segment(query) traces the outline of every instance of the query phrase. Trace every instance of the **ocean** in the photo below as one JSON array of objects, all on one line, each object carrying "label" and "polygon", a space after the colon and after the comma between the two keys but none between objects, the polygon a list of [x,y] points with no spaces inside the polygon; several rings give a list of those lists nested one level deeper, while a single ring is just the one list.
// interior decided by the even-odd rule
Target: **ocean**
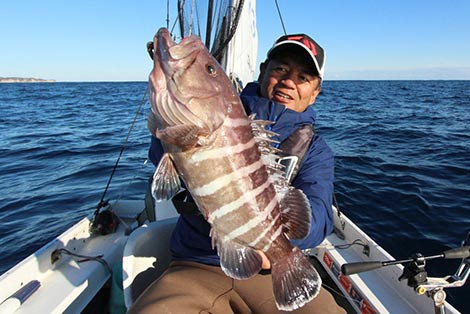
[{"label": "ocean", "polygon": [[[470,81],[325,81],[321,95],[317,99],[317,133],[324,137],[335,153],[336,197],[343,212],[397,259],[406,259],[414,253],[433,255],[460,245],[470,231]],[[0,275],[64,231],[84,216],[93,212],[101,198],[133,120],[137,118],[105,199],[143,199],[148,178],[154,171],[153,164],[146,162],[150,138],[145,124],[149,108],[146,98],[146,82],[93,83],[22,83],[0,84]],[[470,313],[470,281],[464,287],[447,289],[447,300],[464,313]],[[454,260],[428,261],[426,268],[429,276],[440,277],[455,273],[459,262]]]}]

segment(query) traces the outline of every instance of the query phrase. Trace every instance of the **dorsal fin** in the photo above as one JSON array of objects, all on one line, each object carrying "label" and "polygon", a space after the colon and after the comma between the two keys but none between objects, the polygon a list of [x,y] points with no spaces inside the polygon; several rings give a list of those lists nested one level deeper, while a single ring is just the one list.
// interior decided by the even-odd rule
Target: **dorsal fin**
[{"label": "dorsal fin", "polygon": [[267,130],[266,127],[273,124],[273,121],[263,120],[255,120],[255,114],[250,115],[252,132],[259,151],[260,151],[263,162],[266,166],[272,183],[281,198],[288,192],[289,185],[285,177],[285,166],[278,162],[282,155],[282,151],[271,145],[280,143],[272,138],[279,135],[271,130]]}]

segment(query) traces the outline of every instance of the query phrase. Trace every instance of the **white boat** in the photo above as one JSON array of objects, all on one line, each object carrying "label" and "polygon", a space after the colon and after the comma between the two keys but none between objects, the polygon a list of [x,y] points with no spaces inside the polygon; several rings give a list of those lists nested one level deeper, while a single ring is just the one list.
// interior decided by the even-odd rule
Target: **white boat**
[{"label": "white boat", "polygon": [[[130,307],[141,292],[164,271],[170,260],[169,239],[178,215],[171,201],[157,203],[155,207],[156,220],[139,226],[138,218],[145,206],[144,201],[131,201],[121,200],[107,205],[102,210],[110,210],[117,216],[120,222],[115,232],[104,235],[94,234],[89,230],[94,215],[84,218],[55,239],[19,263],[0,277],[0,313],[123,313]],[[340,271],[343,264],[355,262],[394,261],[392,257],[343,214],[333,207],[334,214],[335,232],[329,235],[322,244],[307,251],[323,278],[323,282],[331,288],[337,301],[351,313],[435,313],[435,303],[428,295],[442,297],[442,294],[426,293],[431,286],[440,291],[439,287],[463,285],[470,272],[470,257],[462,258],[462,264],[455,276],[443,278],[430,278],[419,286],[418,293],[404,281],[398,281],[404,270],[403,265],[395,264],[366,272],[347,276]],[[239,42],[257,42],[256,30],[249,39],[235,35],[228,48],[228,53],[221,60],[230,76],[239,82],[247,82],[254,77],[257,45],[253,44],[241,55],[237,55]],[[242,16],[231,15],[243,25],[255,29],[255,0],[245,0]],[[439,311],[443,310],[447,313],[460,313],[451,305],[445,301]],[[238,72],[235,66],[241,62],[246,72]],[[240,2],[234,1],[235,8]]]},{"label": "white boat", "polygon": [[[122,313],[131,305],[144,288],[160,275],[170,261],[169,248],[169,239],[178,215],[171,201],[157,203],[157,220],[138,227],[137,216],[144,207],[144,201],[128,201],[122,200],[107,206],[122,220],[116,232],[106,235],[94,235],[90,233],[91,217],[85,218],[42,248],[5,273],[0,278],[0,300],[9,300],[0,305],[0,313],[91,313],[101,307],[101,312]],[[434,302],[428,296],[417,294],[406,282],[397,280],[403,272],[403,265],[393,265],[369,272],[347,276],[341,274],[341,265],[352,262],[367,261],[392,261],[392,257],[345,216],[334,209],[335,216],[335,232],[329,235],[322,244],[308,252],[322,274],[324,282],[335,289],[340,294],[332,293],[339,303],[349,309],[348,313],[434,313]],[[20,304],[9,299],[16,292],[31,282],[40,284],[31,286],[31,295]],[[460,313],[451,304],[445,303],[445,313]],[[470,262],[467,257],[467,273]]]}]

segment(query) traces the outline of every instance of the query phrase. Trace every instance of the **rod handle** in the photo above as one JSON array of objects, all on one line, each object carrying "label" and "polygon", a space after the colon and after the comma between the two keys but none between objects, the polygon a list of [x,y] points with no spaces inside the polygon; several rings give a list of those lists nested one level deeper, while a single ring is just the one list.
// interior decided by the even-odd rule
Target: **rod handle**
[{"label": "rod handle", "polygon": [[341,270],[344,275],[350,275],[358,273],[372,270],[380,268],[384,266],[383,262],[377,261],[373,261],[371,262],[356,262],[344,264],[341,266]]}]

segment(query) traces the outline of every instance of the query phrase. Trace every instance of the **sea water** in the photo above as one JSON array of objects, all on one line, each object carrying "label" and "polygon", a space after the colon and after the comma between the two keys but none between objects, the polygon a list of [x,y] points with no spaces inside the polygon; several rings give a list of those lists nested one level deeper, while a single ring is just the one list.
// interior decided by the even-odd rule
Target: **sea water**
[{"label": "sea water", "polygon": [[[317,116],[316,132],[324,137],[336,154],[335,193],[341,210],[397,259],[404,259],[418,252],[428,256],[459,246],[470,230],[470,81],[324,81],[322,92],[315,105]],[[46,83],[0,84],[0,275],[84,217],[93,212],[100,201],[122,147],[126,143],[124,151],[104,199],[143,199],[148,177],[153,174],[154,166],[146,161],[150,139],[146,124],[149,107],[146,94],[147,82],[116,82],[112,83]],[[463,288],[447,289],[447,300],[464,313],[470,310],[470,281]],[[459,261],[441,261],[429,261],[426,268],[430,276],[439,277],[454,273]]]}]

